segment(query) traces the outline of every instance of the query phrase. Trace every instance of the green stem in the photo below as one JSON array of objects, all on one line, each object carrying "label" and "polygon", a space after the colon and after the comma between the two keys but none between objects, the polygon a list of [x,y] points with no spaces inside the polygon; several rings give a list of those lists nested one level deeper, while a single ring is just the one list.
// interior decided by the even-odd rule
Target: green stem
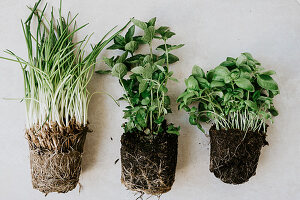
[{"label": "green stem", "polygon": [[223,111],[221,107],[217,104],[214,103],[211,98],[210,95],[207,94],[207,97],[210,99],[208,99],[201,97],[192,98],[192,100],[194,100],[201,99],[213,104],[215,107],[219,108],[222,113],[223,113]]},{"label": "green stem", "polygon": [[[169,54],[168,56],[169,53],[167,47],[166,40],[164,40],[165,50],[166,57],[166,61],[167,73],[169,72]],[[168,78],[166,77],[164,81],[164,86],[168,85],[167,84]]]},{"label": "green stem", "polygon": [[[152,132],[153,127],[153,123],[152,125],[153,119],[152,119],[153,117],[153,111],[150,111],[150,129]],[[149,43],[151,58],[151,63],[153,63],[153,53],[152,46],[152,42]],[[153,104],[153,91],[152,86],[151,88],[151,107]],[[152,77],[151,76],[151,81],[152,81]],[[152,84],[151,82],[151,86],[153,85]]]},{"label": "green stem", "polygon": [[149,45],[151,58],[152,64],[153,62],[153,54],[152,43],[150,41]]},{"label": "green stem", "polygon": [[[247,96],[247,100],[249,100],[249,92],[248,90]],[[246,105],[246,110],[248,110],[248,105]]]},{"label": "green stem", "polygon": [[[150,113],[150,128],[151,132],[153,127],[152,126],[152,116],[153,114],[151,110]],[[151,107],[153,104],[153,92],[151,88]]]},{"label": "green stem", "polygon": [[167,61],[166,62],[167,70],[168,68],[167,73],[169,70],[169,58],[168,54],[169,54],[167,47],[166,40],[164,40],[165,49],[166,57]]}]

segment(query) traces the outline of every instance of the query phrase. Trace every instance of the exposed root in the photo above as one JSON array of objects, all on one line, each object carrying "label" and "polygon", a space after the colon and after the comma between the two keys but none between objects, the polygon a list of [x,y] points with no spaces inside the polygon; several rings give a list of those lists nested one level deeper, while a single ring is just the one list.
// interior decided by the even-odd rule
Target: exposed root
[{"label": "exposed root", "polygon": [[138,200],[140,199],[143,200],[143,197],[145,193],[141,192],[137,192],[135,195],[135,196],[138,195],[140,195],[135,199]]},{"label": "exposed root", "polygon": [[178,137],[168,137],[170,136],[155,139],[152,141],[144,141],[135,134],[126,134],[122,136],[121,160],[122,166],[121,182],[129,189],[141,193],[140,199],[144,193],[149,195],[158,196],[169,191],[170,190],[175,179],[175,174],[177,158],[177,147]]},{"label": "exposed root", "polygon": [[[135,199],[137,200],[141,199],[139,200],[144,200],[144,197],[146,194],[147,193],[141,192],[135,192],[135,195],[133,196],[140,195]],[[153,196],[155,198],[156,196],[157,200],[161,200],[160,199],[162,195],[162,194],[159,195],[148,195],[148,196],[145,200],[148,200],[152,198]]]},{"label": "exposed root", "polygon": [[47,195],[48,193],[52,192],[65,193],[75,188],[78,183],[81,171],[81,167],[83,147],[88,128],[84,126],[79,126],[74,122],[68,127],[59,127],[56,123],[46,124],[42,127],[37,126],[26,131],[27,138],[29,143],[30,151],[30,160],[32,179],[33,188],[37,189]]},{"label": "exposed root", "polygon": [[74,189],[79,181],[79,177],[81,170],[81,162],[82,160],[81,153],[77,151],[72,151],[69,153],[58,153],[46,152],[42,153],[37,151],[30,151],[30,162],[33,188],[38,190],[46,194],[53,192],[64,193]]},{"label": "exposed root", "polygon": [[[160,161],[162,162],[158,165],[144,156],[134,156],[129,153],[125,153],[124,156],[128,159],[136,160],[132,163],[129,164],[131,165],[126,167],[122,165],[122,170],[121,181],[125,186],[131,190],[143,193],[154,195],[159,195],[167,192],[171,189],[175,176],[168,176],[168,168],[163,160]],[[147,163],[146,165],[140,166],[134,166],[133,163]],[[163,170],[162,166],[166,167]]]},{"label": "exposed root", "polygon": [[80,195],[80,193],[83,187],[81,183],[79,182],[78,181],[79,189],[79,191],[78,191]]}]

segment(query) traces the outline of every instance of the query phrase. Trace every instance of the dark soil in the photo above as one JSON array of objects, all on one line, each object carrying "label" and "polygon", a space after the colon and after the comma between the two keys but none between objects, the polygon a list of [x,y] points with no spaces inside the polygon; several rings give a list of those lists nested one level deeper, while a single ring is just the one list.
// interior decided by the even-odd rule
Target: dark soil
[{"label": "dark soil", "polygon": [[260,153],[262,147],[269,144],[266,140],[266,135],[261,131],[254,132],[250,131],[246,132],[236,129],[222,130],[216,130],[216,126],[212,126],[210,130],[209,129],[211,146],[210,155],[210,170],[215,176],[223,181],[223,182],[231,184],[240,184],[248,181],[251,177],[255,175]]},{"label": "dark soil", "polygon": [[178,147],[178,136],[173,134],[165,133],[159,134],[155,137],[150,139],[150,138],[145,137],[145,133],[136,132],[138,133],[124,133],[121,138],[121,161],[122,169],[121,182],[129,189],[135,191],[152,195],[160,195],[163,193],[168,192],[171,188],[175,179],[175,174],[177,161]]}]

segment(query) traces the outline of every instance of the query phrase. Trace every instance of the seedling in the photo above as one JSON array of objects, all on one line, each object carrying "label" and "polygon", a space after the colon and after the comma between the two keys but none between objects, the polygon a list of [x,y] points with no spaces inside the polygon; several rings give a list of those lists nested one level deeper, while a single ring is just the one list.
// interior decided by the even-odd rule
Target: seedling
[{"label": "seedling", "polygon": [[210,171],[212,172],[225,183],[239,184],[248,181],[249,178],[255,174],[261,148],[268,143],[265,139],[267,128],[267,122],[273,122],[273,117],[278,115],[278,111],[274,108],[273,99],[279,92],[278,86],[271,76],[276,73],[271,70],[266,71],[261,67],[259,62],[253,58],[251,54],[247,53],[243,53],[236,59],[229,57],[217,67],[205,73],[199,66],[194,66],[190,77],[185,80],[186,90],[178,97],[179,109],[183,109],[189,113],[189,120],[190,124],[195,125],[203,132],[205,132],[201,123],[214,123],[210,130],[211,146],[211,158]]},{"label": "seedling", "polygon": [[[131,19],[132,25],[124,36],[119,35],[115,37],[113,45],[107,49],[113,49],[122,50],[122,55],[110,58],[103,58],[110,69],[97,71],[99,74],[111,73],[111,75],[117,77],[125,93],[119,100],[127,101],[128,105],[124,111],[124,117],[127,121],[123,124],[124,132],[121,141],[122,181],[126,187],[132,190],[153,195],[159,195],[170,190],[175,178],[175,173],[177,158],[177,142],[180,128],[166,122],[165,116],[171,112],[167,84],[169,80],[174,81],[178,81],[173,76],[173,71],[169,70],[171,65],[180,59],[170,52],[183,46],[182,44],[178,45],[171,45],[167,43],[168,39],[175,35],[168,27],[162,26],[155,29],[156,18],[152,18],[147,23],[136,19]],[[149,52],[145,54],[139,53],[139,47],[145,45]],[[134,35],[138,27],[144,33],[141,35]],[[158,41],[162,43],[154,49],[154,41]]]},{"label": "seedling", "polygon": [[[109,73],[118,78],[120,83],[126,93],[118,100],[124,100],[129,104],[124,111],[124,118],[128,120],[123,126],[125,132],[143,132],[147,135],[156,135],[163,132],[165,127],[162,127],[166,115],[171,112],[170,105],[170,99],[166,92],[168,92],[167,85],[168,80],[177,81],[173,76],[173,72],[169,68],[171,64],[179,60],[178,57],[170,53],[170,52],[183,46],[182,44],[178,45],[173,45],[167,44],[167,40],[176,34],[171,32],[168,27],[161,27],[154,29],[156,18],[152,18],[148,23],[133,19],[131,20],[134,25],[130,27],[124,38],[120,35],[116,36],[114,40],[114,44],[107,49],[117,49],[124,52],[123,55],[110,58],[104,58],[105,63],[112,69],[108,70],[100,70],[96,73]],[[169,124],[166,129],[168,133],[179,135],[179,127],[174,127],[174,124]],[[149,50],[149,54],[144,54],[136,53],[140,45],[148,45]],[[162,44],[155,49],[162,53],[158,55],[153,52],[153,39],[162,41]],[[136,26],[143,30],[144,35],[138,36],[134,36]]]},{"label": "seedling", "polygon": [[[66,19],[62,17],[61,6],[60,6],[58,19],[56,21],[52,7],[50,19],[45,18],[46,4],[42,10],[37,9],[41,1],[39,0],[31,10],[31,13],[25,22],[21,21],[28,52],[28,59],[26,60],[18,56],[13,52],[9,50],[4,51],[13,58],[0,57],[20,64],[23,74],[25,95],[24,100],[26,107],[26,136],[28,140],[30,148],[30,160],[32,175],[32,183],[34,188],[46,194],[53,192],[65,193],[75,188],[78,182],[81,170],[81,166],[83,147],[88,127],[87,115],[88,107],[91,96],[87,90],[87,86],[92,77],[98,55],[103,49],[121,30],[106,40],[105,38],[112,30],[101,39],[99,43],[92,47],[91,53],[85,55],[85,47],[88,43],[91,36],[87,36],[82,40],[78,41],[74,41],[74,36],[88,24],[77,27],[76,21],[77,15],[72,18],[69,12]],[[37,24],[35,32],[32,32],[32,21],[36,20]]]},{"label": "seedling", "polygon": [[[267,121],[273,122],[273,116],[277,116],[278,113],[273,104],[273,99],[279,92],[278,86],[271,76],[276,73],[272,70],[266,71],[261,67],[259,62],[254,59],[249,53],[244,53],[236,59],[229,57],[216,68],[205,73],[199,66],[193,66],[192,74],[185,82],[187,89],[178,97],[179,109],[183,109],[190,113],[189,122],[193,125],[197,125],[200,130],[204,132],[201,122],[211,122],[215,124],[217,129],[238,129],[246,132],[262,130],[266,133],[266,125]],[[198,106],[190,106],[196,102]]]}]

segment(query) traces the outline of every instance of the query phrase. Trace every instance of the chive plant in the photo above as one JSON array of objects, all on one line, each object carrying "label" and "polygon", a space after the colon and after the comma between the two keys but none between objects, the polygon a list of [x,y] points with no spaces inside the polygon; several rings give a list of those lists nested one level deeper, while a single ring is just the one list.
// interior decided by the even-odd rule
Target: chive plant
[{"label": "chive plant", "polygon": [[[83,125],[87,125],[87,116],[88,106],[91,95],[87,90],[87,86],[92,77],[98,55],[103,49],[119,32],[115,34],[105,41],[105,38],[108,34],[103,37],[99,43],[92,47],[92,51],[85,56],[85,48],[88,43],[91,36],[87,36],[82,40],[74,42],[74,35],[88,24],[78,27],[75,20],[77,16],[73,17],[68,13],[67,19],[63,18],[61,14],[61,8],[60,6],[58,19],[56,22],[52,8],[50,20],[46,18],[44,13],[46,9],[47,3],[41,12],[37,8],[41,0],[35,4],[30,15],[26,21],[22,22],[22,26],[28,51],[28,60],[23,59],[10,50],[4,51],[14,58],[3,58],[5,59],[19,63],[23,72],[25,96],[24,100],[26,105],[27,117],[26,127],[29,128],[37,124],[41,125],[45,123],[57,122],[61,126],[68,126],[71,119],[75,119],[78,124]],[[31,26],[34,15],[37,19],[37,26],[36,33],[31,32]]]},{"label": "chive plant", "polygon": [[[26,60],[18,56],[13,52],[9,50],[4,51],[13,58],[0,57],[4,59],[15,62],[20,64],[23,74],[25,95],[24,99],[26,106],[27,119],[26,128],[26,136],[28,140],[30,149],[30,163],[32,175],[32,187],[46,194],[53,192],[65,193],[75,188],[78,182],[81,171],[81,167],[83,148],[87,132],[89,131],[87,125],[87,117],[88,107],[92,94],[88,93],[87,86],[94,72],[97,57],[107,44],[127,26],[127,25],[107,39],[105,39],[113,29],[106,34],[96,45],[92,46],[91,52],[86,54],[85,49],[92,35],[85,36],[83,40],[75,41],[75,35],[82,29],[87,26],[87,24],[77,27],[76,21],[77,15],[73,18],[69,12],[66,19],[62,16],[61,5],[63,1],[60,1],[59,15],[57,20],[55,19],[53,8],[49,20],[45,15],[47,4],[41,10],[37,9],[41,1],[39,0],[31,10],[31,13],[26,21],[21,23],[23,30],[28,52],[28,59]],[[35,19],[37,21],[36,30],[32,32],[32,24]]]}]

